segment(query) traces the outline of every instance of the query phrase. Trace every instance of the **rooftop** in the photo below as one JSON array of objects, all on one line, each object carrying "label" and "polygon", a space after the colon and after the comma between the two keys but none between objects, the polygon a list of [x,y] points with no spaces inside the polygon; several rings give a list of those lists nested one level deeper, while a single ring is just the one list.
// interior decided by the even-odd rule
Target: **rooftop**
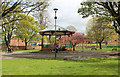
[{"label": "rooftop", "polygon": [[[75,33],[74,31],[64,28],[60,26],[56,26],[56,35],[69,35]],[[40,34],[43,35],[55,35],[55,26],[52,26],[50,27],[40,31]]]}]

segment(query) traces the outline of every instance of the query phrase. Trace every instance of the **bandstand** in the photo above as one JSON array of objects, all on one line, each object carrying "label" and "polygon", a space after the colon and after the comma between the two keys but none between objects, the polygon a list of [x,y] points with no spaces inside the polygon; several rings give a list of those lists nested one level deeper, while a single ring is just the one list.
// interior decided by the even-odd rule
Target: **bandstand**
[{"label": "bandstand", "polygon": [[[46,45],[44,45],[44,41],[43,38],[44,36],[48,36],[49,38],[49,42],[51,40],[51,36],[55,36],[59,37],[60,40],[61,36],[67,35],[68,36],[73,36],[71,35],[75,33],[75,32],[71,30],[66,29],[60,26],[56,26],[56,30],[54,26],[52,26],[50,27],[40,31],[41,32],[39,32],[41,36],[42,34],[42,38],[41,47],[42,45],[41,50],[45,50],[49,51],[50,50],[54,50],[55,48],[55,43],[51,43]],[[61,48],[62,45],[59,44],[59,48]],[[72,45],[69,46],[72,48]]]}]

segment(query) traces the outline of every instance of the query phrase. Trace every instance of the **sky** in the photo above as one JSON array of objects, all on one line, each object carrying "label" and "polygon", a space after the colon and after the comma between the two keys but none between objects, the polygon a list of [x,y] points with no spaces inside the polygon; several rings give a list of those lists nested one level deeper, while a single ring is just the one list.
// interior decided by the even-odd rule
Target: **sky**
[{"label": "sky", "polygon": [[85,33],[86,26],[87,22],[90,18],[91,17],[85,18],[83,20],[82,15],[80,15],[77,13],[78,9],[79,7],[80,9],[80,2],[81,4],[82,0],[52,0],[49,7],[48,8],[48,12],[50,16],[51,24],[54,25],[54,19],[55,13],[53,9],[56,8],[58,8],[57,15],[58,19],[57,17],[57,25],[64,27],[64,28],[70,25],[74,26],[77,30],[78,32]]}]

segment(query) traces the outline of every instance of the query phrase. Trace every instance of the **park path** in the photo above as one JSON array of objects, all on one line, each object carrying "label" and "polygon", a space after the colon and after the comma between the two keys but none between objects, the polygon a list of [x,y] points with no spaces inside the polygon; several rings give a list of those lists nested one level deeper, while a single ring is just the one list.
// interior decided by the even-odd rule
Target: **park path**
[{"label": "park path", "polygon": [[[102,58],[100,57],[107,58],[119,58],[117,57],[119,56],[115,55],[114,56],[110,54],[114,54],[119,53],[116,51],[79,51],[75,52],[69,51],[59,51],[61,52],[57,53],[57,58],[61,58],[72,59],[81,59],[96,58]],[[11,53],[1,52],[1,55],[2,59],[10,59],[25,58],[54,58],[54,52],[50,52],[38,51],[40,52],[36,51],[18,51]]]}]

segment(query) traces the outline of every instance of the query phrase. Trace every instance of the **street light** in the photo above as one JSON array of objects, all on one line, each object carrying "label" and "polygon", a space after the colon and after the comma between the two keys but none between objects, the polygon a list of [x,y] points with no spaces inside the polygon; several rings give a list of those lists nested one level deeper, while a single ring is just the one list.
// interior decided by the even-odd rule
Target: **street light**
[{"label": "street light", "polygon": [[52,9],[55,11],[55,18],[54,16],[55,22],[55,59],[56,57],[56,21],[57,17],[56,14],[58,9],[56,8]]}]

